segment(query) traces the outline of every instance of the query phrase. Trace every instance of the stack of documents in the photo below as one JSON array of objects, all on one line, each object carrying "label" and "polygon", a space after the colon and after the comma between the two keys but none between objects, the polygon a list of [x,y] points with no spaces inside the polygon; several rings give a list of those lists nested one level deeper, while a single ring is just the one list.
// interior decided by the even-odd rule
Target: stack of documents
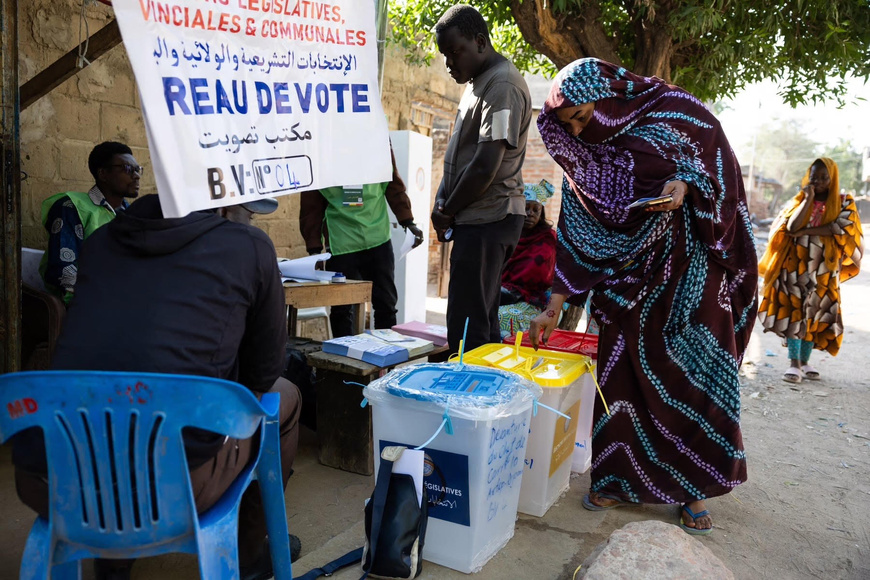
[{"label": "stack of documents", "polygon": [[404,335],[416,337],[431,341],[438,346],[443,346],[447,345],[447,329],[445,326],[430,324],[416,321],[412,321],[403,324],[399,324],[392,327],[393,330]]},{"label": "stack of documents", "polygon": [[382,367],[392,366],[406,361],[410,358],[408,349],[386,343],[366,334],[342,337],[328,340],[323,342],[322,347],[323,352],[333,354],[341,355]]},{"label": "stack of documents", "polygon": [[389,329],[375,329],[373,330],[367,330],[366,333],[379,340],[395,346],[407,349],[411,358],[433,349],[433,341],[412,336],[404,335]]}]

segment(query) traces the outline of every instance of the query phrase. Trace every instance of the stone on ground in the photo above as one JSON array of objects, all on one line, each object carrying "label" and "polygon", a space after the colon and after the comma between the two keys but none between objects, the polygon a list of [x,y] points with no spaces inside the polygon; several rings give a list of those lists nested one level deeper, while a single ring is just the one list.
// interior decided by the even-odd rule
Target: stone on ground
[{"label": "stone on ground", "polygon": [[679,579],[734,580],[734,575],[701,541],[683,531],[678,526],[658,521],[631,522],[612,533],[609,539],[599,545],[583,563],[578,577],[587,580],[654,580],[658,579],[675,580]]}]

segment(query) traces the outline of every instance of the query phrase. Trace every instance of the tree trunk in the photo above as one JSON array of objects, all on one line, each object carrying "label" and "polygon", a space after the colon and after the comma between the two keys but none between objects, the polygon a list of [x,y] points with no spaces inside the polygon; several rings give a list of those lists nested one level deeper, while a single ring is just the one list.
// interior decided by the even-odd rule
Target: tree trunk
[{"label": "tree trunk", "polygon": [[601,23],[602,17],[598,0],[591,0],[584,5],[582,16],[568,12],[557,14],[553,12],[552,3],[545,0],[511,0],[511,10],[515,20],[523,36],[532,47],[552,60],[557,67],[561,68],[580,58],[587,57],[597,57],[621,66],[621,60],[616,51],[615,39],[607,35]]},{"label": "tree trunk", "polygon": [[[552,60],[557,67],[562,68],[577,59],[585,57],[595,57],[622,66],[622,60],[617,52],[618,40],[606,32],[602,23],[603,17],[599,0],[587,0],[574,11],[555,13],[551,1],[543,0],[510,0],[511,11],[523,36],[532,47]],[[671,66],[670,61],[674,51],[674,45],[670,29],[666,24],[671,8],[671,2],[665,1],[654,5],[647,3],[646,9],[634,17],[635,47],[635,61],[631,68],[632,72],[646,76],[657,76],[670,83],[671,77]]]},{"label": "tree trunk", "polygon": [[673,40],[668,30],[660,25],[655,25],[647,21],[635,21],[635,28],[637,33],[635,62],[632,72],[645,76],[656,76],[669,83],[671,82],[671,59],[673,47]]}]

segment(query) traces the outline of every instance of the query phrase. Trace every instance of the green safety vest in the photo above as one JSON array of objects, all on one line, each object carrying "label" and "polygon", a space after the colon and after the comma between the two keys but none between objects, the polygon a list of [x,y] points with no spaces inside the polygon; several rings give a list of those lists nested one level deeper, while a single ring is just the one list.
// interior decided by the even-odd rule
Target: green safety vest
[{"label": "green safety vest", "polygon": [[330,252],[334,255],[339,255],[357,252],[376,247],[390,240],[390,228],[385,193],[388,182],[363,185],[361,194],[362,204],[357,206],[357,199],[347,193],[343,187],[332,187],[319,190],[328,203],[325,213],[329,239]]},{"label": "green safety vest", "polygon": [[[115,218],[115,213],[109,208],[94,204],[87,192],[63,192],[50,197],[44,201],[41,207],[41,221],[44,227],[47,226],[48,213],[53,205],[62,198],[68,197],[75,207],[82,223],[84,240],[88,238],[92,233]],[[44,278],[47,266],[48,256],[47,251],[43,256],[39,267],[40,275]],[[46,286],[60,294],[60,289],[48,284]],[[63,296],[65,303],[69,302],[71,295]]]}]

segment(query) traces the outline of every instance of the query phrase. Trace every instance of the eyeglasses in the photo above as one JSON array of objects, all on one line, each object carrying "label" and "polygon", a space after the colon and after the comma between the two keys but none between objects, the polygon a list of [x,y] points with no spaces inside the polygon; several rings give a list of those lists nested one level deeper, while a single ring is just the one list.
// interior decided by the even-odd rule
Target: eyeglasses
[{"label": "eyeglasses", "polygon": [[114,168],[121,168],[126,174],[131,175],[135,173],[140,175],[144,172],[144,167],[137,165],[133,165],[124,163],[126,164],[120,164],[110,165],[107,167]]}]

